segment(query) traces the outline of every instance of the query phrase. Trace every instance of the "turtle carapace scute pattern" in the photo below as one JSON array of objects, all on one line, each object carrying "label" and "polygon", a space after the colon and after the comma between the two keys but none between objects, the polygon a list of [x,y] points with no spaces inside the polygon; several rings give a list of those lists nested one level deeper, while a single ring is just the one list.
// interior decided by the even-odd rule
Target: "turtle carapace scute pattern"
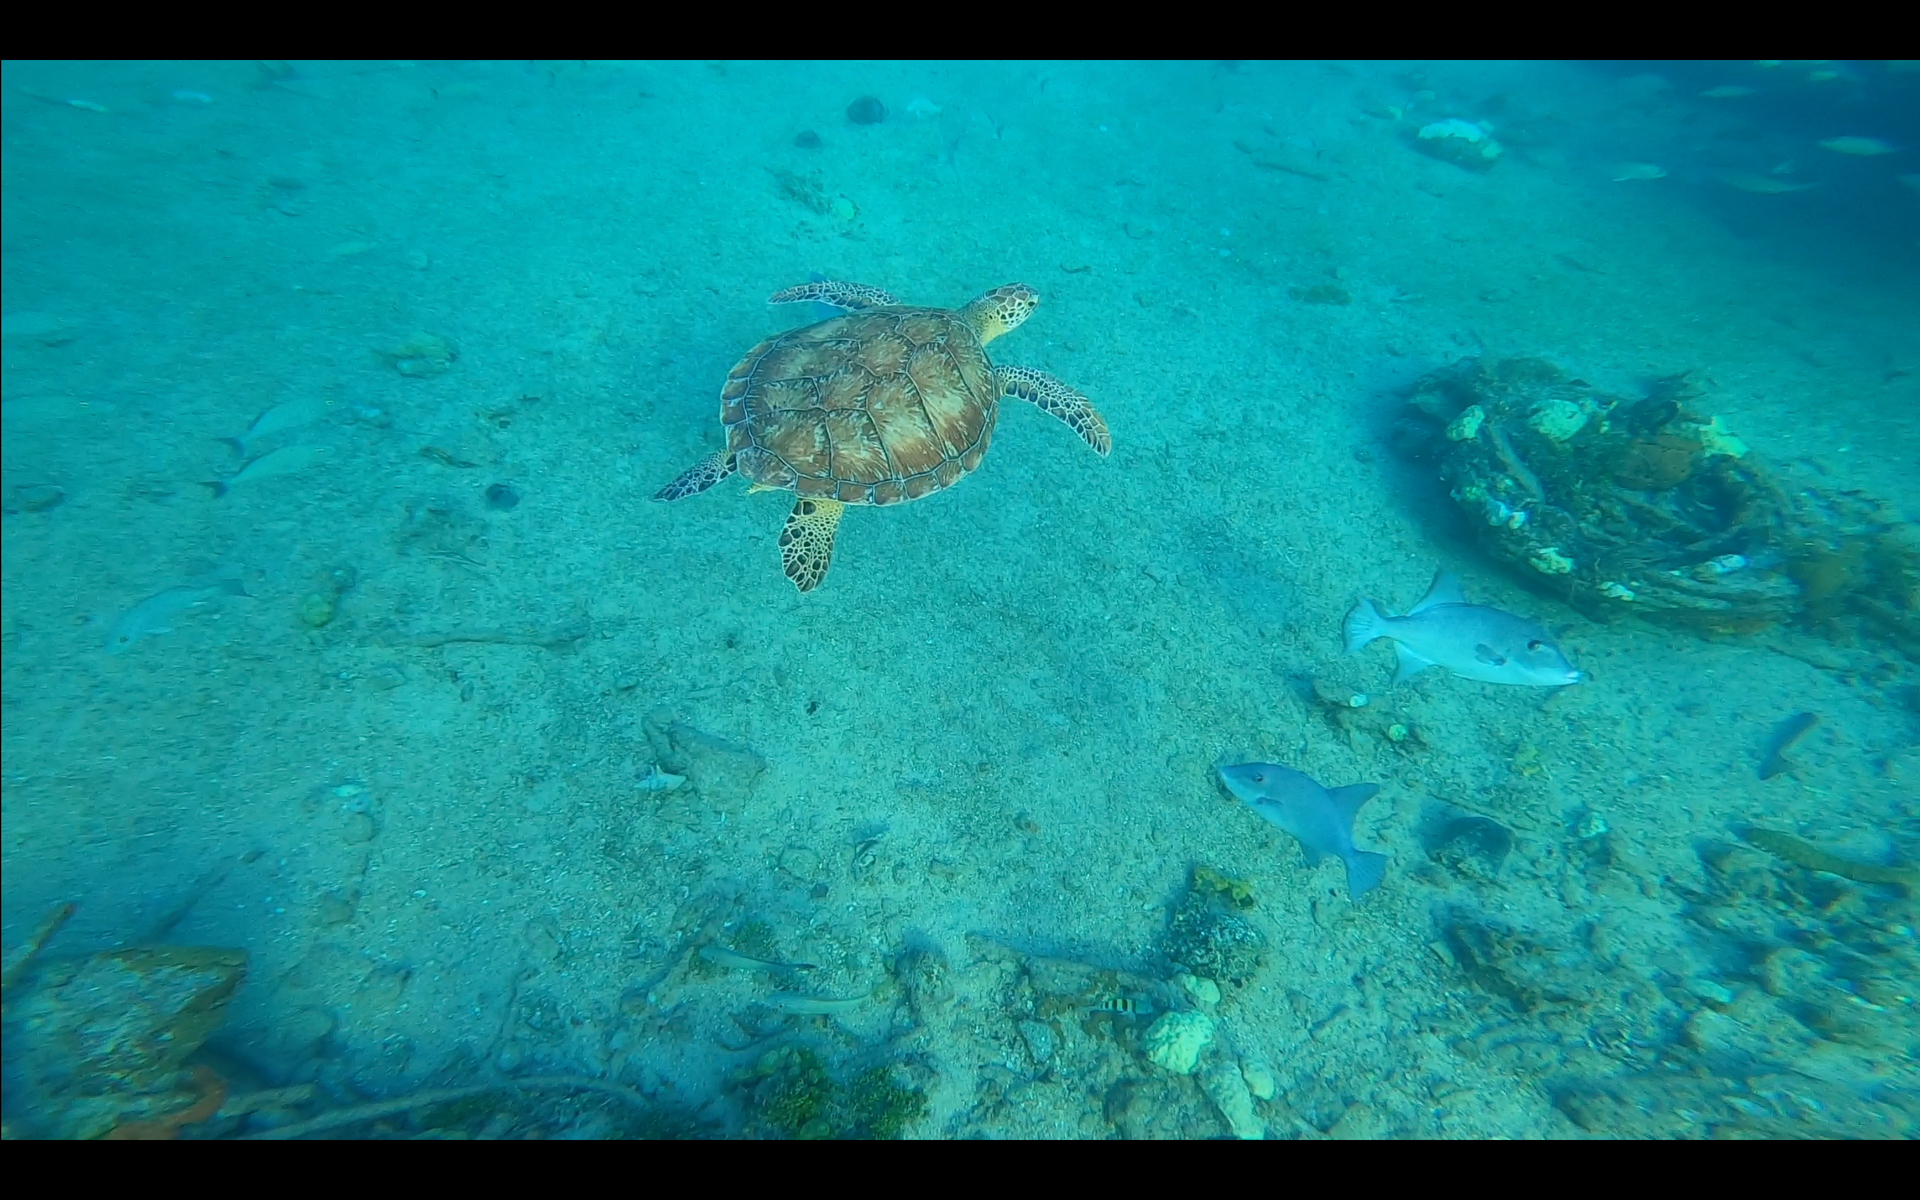
[{"label": "turtle carapace scute pattern", "polygon": [[979,465],[991,441],[1001,397],[1024,399],[1066,424],[1102,457],[1112,448],[1106,423],[1084,395],[1043,371],[992,364],[985,345],[1023,322],[1038,304],[1038,294],[1021,283],[993,289],[958,310],[905,306],[878,288],[843,282],[819,281],[776,292],[769,304],[816,302],[840,309],[840,315],[765,339],[749,351],[730,373],[720,398],[727,447],[699,461],[655,494],[658,500],[676,500],[705,490],[738,471],[758,490],[787,490],[797,496],[779,540],[785,574],[802,593],[817,587],[826,573],[839,520],[846,505],[882,506],[912,500],[952,485]]}]

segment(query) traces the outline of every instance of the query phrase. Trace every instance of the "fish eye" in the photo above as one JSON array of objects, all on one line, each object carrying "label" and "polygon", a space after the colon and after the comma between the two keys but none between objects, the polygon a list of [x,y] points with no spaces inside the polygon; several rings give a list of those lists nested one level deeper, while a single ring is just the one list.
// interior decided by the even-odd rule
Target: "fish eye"
[{"label": "fish eye", "polygon": [[1546,644],[1543,640],[1536,639],[1528,642],[1527,649],[1531,652],[1538,652],[1545,648]]},{"label": "fish eye", "polygon": [[1256,783],[1264,783],[1264,774],[1257,774],[1252,777],[1252,781]]}]

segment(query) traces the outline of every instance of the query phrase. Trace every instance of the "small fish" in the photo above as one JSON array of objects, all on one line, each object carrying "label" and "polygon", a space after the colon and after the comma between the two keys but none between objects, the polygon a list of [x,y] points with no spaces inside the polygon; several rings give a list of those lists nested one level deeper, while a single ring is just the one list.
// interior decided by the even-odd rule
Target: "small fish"
[{"label": "small fish", "polygon": [[1853,136],[1844,136],[1819,141],[1819,145],[1833,152],[1857,156],[1876,156],[1894,153],[1897,149],[1893,145],[1877,138]]},{"label": "small fish", "polygon": [[421,457],[457,469],[473,469],[479,467],[478,463],[459,459],[443,449],[435,446],[424,446],[418,452]]},{"label": "small fish", "polygon": [[1810,712],[1800,712],[1782,721],[1770,735],[1759,772],[1760,779],[1766,780],[1792,769],[1793,764],[1785,757],[1786,752],[1802,737],[1819,723],[1819,716]]},{"label": "small fish", "polygon": [[1910,895],[1920,892],[1920,869],[1904,865],[1865,863],[1839,857],[1801,839],[1775,830],[1749,827],[1739,831],[1742,839],[1769,853],[1810,870],[1824,872],[1861,882],[1898,884],[1904,886]]},{"label": "small fish", "polygon": [[205,604],[223,595],[248,596],[240,580],[227,580],[209,585],[182,585],[157,593],[131,608],[116,621],[109,632],[104,648],[108,654],[120,654],[145,637],[172,632],[171,622],[182,613]]},{"label": "small fish", "polygon": [[1380,788],[1374,783],[1359,783],[1328,790],[1304,773],[1276,764],[1257,762],[1219,768],[1219,774],[1227,789],[1263,817],[1298,840],[1309,868],[1317,865],[1323,855],[1332,854],[1345,863],[1350,898],[1356,900],[1381,882],[1389,860],[1386,855],[1355,850],[1352,839],[1352,826],[1357,812]]},{"label": "small fish", "polygon": [[637,781],[635,787],[640,790],[649,791],[670,791],[686,783],[688,777],[665,772],[655,763],[646,776]]},{"label": "small fish", "polygon": [[1089,1004],[1080,1006],[1080,1010],[1089,1014],[1096,1013],[1107,1013],[1128,1016],[1151,1016],[1155,1010],[1150,1002],[1130,997],[1114,995],[1102,997]]},{"label": "small fish", "polygon": [[218,439],[232,446],[243,459],[249,457],[249,446],[274,433],[312,423],[326,416],[333,402],[317,395],[288,401],[274,406],[259,414],[244,433],[238,436]]},{"label": "small fish", "polygon": [[323,445],[299,444],[280,448],[247,462],[233,475],[222,481],[205,481],[202,485],[211,488],[215,498],[223,497],[235,486],[266,478],[294,474],[325,460],[331,453],[331,448]]},{"label": "small fish", "polygon": [[792,994],[775,994],[767,998],[766,1004],[775,1010],[793,1015],[809,1016],[816,1015],[839,1015],[855,1010],[867,1001],[868,994],[847,998],[818,997]]},{"label": "small fish", "polygon": [[1756,88],[1741,85],[1721,85],[1699,92],[1701,97],[1715,99],[1730,99],[1747,97],[1756,94]]},{"label": "small fish", "polygon": [[1809,183],[1793,183],[1786,180],[1749,171],[1730,170],[1717,173],[1714,178],[1725,185],[1756,194],[1783,194],[1808,190],[1818,185]]},{"label": "small fish", "polygon": [[1652,180],[1666,177],[1667,173],[1664,168],[1652,163],[1624,163],[1617,166],[1613,181],[1618,182],[1641,180]]},{"label": "small fish", "polygon": [[740,953],[714,943],[702,945],[699,951],[700,957],[716,965],[738,970],[782,973],[817,969],[814,964],[800,962],[792,963],[760,959]]},{"label": "small fish", "polygon": [[1463,677],[1486,682],[1535,686],[1562,686],[1583,681],[1588,676],[1574,668],[1544,629],[1527,619],[1500,610],[1466,603],[1457,578],[1444,570],[1437,573],[1426,595],[1402,618],[1385,615],[1367,598],[1347,616],[1344,629],[1348,654],[1356,653],[1382,636],[1394,640],[1398,661],[1396,684],[1435,664]]}]

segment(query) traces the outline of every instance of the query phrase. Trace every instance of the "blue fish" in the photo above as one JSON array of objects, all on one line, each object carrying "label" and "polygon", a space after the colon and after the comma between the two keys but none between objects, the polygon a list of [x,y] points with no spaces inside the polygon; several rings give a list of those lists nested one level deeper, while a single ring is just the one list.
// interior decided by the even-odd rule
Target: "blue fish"
[{"label": "blue fish", "polygon": [[1382,881],[1388,856],[1354,849],[1351,830],[1357,811],[1380,789],[1378,784],[1358,783],[1329,790],[1301,772],[1276,764],[1257,762],[1221,767],[1218,774],[1229,791],[1265,818],[1298,840],[1309,868],[1329,853],[1345,863],[1350,898],[1357,900]]},{"label": "blue fish", "polygon": [[1586,675],[1572,666],[1546,630],[1530,620],[1496,609],[1467,603],[1457,578],[1444,570],[1437,573],[1425,597],[1402,617],[1383,615],[1373,601],[1365,598],[1347,617],[1344,629],[1348,654],[1358,653],[1374,640],[1385,637],[1394,642],[1398,658],[1395,685],[1436,664],[1464,678],[1485,682],[1537,686],[1562,686],[1585,681]]}]

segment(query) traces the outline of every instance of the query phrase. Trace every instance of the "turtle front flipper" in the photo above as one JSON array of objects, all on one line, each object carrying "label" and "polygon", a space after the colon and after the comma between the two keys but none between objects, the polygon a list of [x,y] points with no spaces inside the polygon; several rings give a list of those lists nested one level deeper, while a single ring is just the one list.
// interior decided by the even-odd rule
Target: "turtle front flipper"
[{"label": "turtle front flipper", "polygon": [[1111,450],[1111,437],[1103,419],[1087,398],[1075,389],[1047,373],[1029,368],[1001,366],[995,369],[995,377],[1002,394],[1033,403],[1043,411],[1066,424],[1099,455],[1106,456]]},{"label": "turtle front flipper", "polygon": [[820,280],[787,288],[773,294],[768,300],[769,304],[816,302],[847,311],[855,311],[878,307],[896,306],[898,302],[892,295],[878,288],[847,282]]},{"label": "turtle front flipper", "polygon": [[653,499],[660,501],[673,501],[704,491],[734,473],[736,466],[735,456],[730,451],[718,451],[704,458],[654,494]]},{"label": "turtle front flipper", "polygon": [[814,498],[801,498],[795,502],[778,540],[785,574],[801,593],[809,592],[821,582],[830,564],[833,542],[837,526],[845,506],[838,501]]}]

